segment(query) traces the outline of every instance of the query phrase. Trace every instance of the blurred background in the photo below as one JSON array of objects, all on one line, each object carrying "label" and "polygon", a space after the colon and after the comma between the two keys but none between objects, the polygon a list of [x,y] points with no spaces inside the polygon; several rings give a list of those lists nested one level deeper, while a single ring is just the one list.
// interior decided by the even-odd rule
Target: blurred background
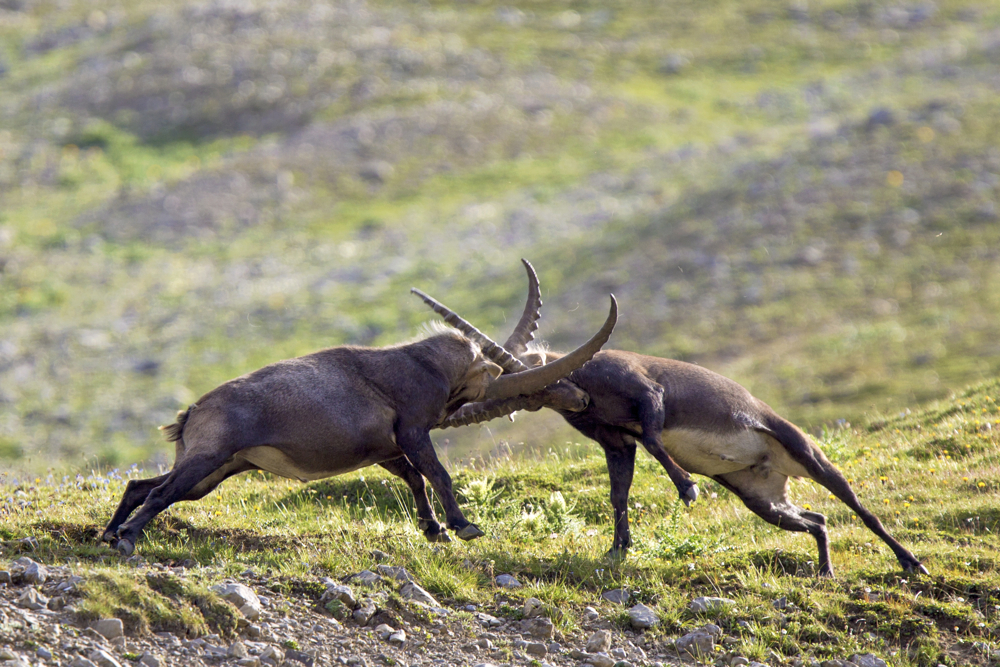
[{"label": "blurred background", "polygon": [[[558,350],[578,345],[600,326],[613,290],[622,308],[611,346],[692,361],[732,377],[812,434],[876,413],[896,412],[996,374],[1000,365],[1000,6],[988,0],[590,1],[553,0],[440,2],[364,1],[0,0],[0,468],[8,470],[171,464],[174,452],[155,429],[217,384],[270,362],[337,344],[383,345],[408,340],[433,316],[407,290],[420,286],[502,341],[520,314],[527,284],[518,258],[530,258],[540,274],[545,302],[540,336]],[[442,455],[453,462],[507,448],[544,450],[583,440],[552,412],[432,434]]]}]

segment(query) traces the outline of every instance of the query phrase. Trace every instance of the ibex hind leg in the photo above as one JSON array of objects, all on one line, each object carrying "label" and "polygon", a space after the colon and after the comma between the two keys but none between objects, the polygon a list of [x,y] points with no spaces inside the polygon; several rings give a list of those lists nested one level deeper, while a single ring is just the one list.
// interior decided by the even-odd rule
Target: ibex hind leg
[{"label": "ibex hind leg", "polygon": [[811,443],[792,424],[779,419],[773,419],[768,425],[773,431],[776,438],[789,455],[805,468],[811,478],[822,485],[857,514],[868,528],[890,547],[904,571],[928,574],[926,567],[909,551],[890,535],[875,515],[862,505],[843,474],[833,465],[817,447]]},{"label": "ibex hind leg", "polygon": [[842,474],[830,464],[828,469],[821,474],[810,475],[854,511],[862,520],[867,527],[890,547],[904,571],[909,572],[928,574],[928,571],[915,555],[905,548],[889,534],[877,517],[865,507],[861,503]]},{"label": "ibex hind leg", "polygon": [[156,477],[140,480],[129,480],[119,505],[102,534],[102,542],[116,542],[116,531],[121,524],[126,521],[135,509],[144,503],[150,492],[166,480],[167,474]]},{"label": "ibex hind leg", "polygon": [[183,500],[196,500],[205,496],[229,476],[256,467],[247,462],[229,459],[228,452],[217,450],[189,455],[185,460],[175,465],[174,469],[166,475],[163,482],[148,492],[145,500],[134,516],[116,529],[117,549],[123,556],[131,555],[139,537],[146,524],[158,514],[174,503]]},{"label": "ibex hind leg", "polygon": [[403,457],[380,463],[379,465],[391,473],[399,477],[407,484],[413,495],[416,507],[418,519],[418,525],[423,532],[426,539],[431,542],[450,542],[451,540],[443,526],[438,522],[427,494],[424,477]]},{"label": "ibex hind leg", "polygon": [[786,493],[788,477],[772,471],[766,478],[751,470],[744,470],[714,477],[717,481],[737,495],[748,508],[766,521],[784,530],[810,533],[817,542],[819,562],[818,575],[832,578],[833,572],[825,516],[796,506],[788,501]]}]

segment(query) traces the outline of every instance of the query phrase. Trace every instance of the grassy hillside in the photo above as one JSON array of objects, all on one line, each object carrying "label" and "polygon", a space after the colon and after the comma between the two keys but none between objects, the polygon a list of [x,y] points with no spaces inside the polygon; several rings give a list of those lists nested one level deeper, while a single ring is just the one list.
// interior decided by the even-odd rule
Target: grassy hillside
[{"label": "grassy hillside", "polygon": [[[608,291],[617,293],[623,312],[613,345],[693,361],[730,375],[808,430],[937,397],[995,374],[1000,366],[996,202],[1000,185],[997,58],[1000,11],[990,2],[652,2],[401,3],[382,0],[323,3],[43,2],[17,0],[0,4],[0,458],[17,468],[170,462],[154,428],[219,382],[274,360],[341,343],[385,344],[410,338],[428,315],[406,290],[417,284],[499,336],[506,333],[525,290],[518,257],[530,257],[540,271],[546,303],[542,333],[557,349],[579,343],[600,321]],[[438,441],[452,458],[479,455],[505,442],[544,449],[576,438],[554,415],[539,414],[508,424],[439,434]]]},{"label": "grassy hillside", "polygon": [[[635,546],[625,563],[603,558],[611,543],[607,477],[601,452],[592,444],[572,443],[535,458],[497,457],[456,471],[456,487],[465,510],[488,534],[472,542],[429,545],[418,531],[408,489],[376,467],[305,486],[256,474],[231,479],[203,501],[177,504],[151,523],[135,557],[125,563],[94,542],[123,492],[126,479],[150,474],[136,468],[85,477],[5,480],[0,488],[4,553],[16,556],[29,536],[38,543],[30,557],[47,564],[61,564],[84,580],[67,599],[81,621],[113,615],[124,620],[129,632],[234,633],[235,616],[206,589],[227,576],[274,592],[274,613],[295,616],[299,607],[321,609],[322,577],[342,578],[382,562],[403,566],[442,603],[456,608],[471,604],[502,619],[519,618],[523,599],[539,597],[565,645],[586,641],[585,606],[592,605],[617,628],[628,624],[622,607],[600,599],[601,592],[621,587],[655,610],[662,623],[640,641],[651,658],[672,651],[670,641],[710,620],[734,640],[714,657],[741,655],[773,665],[810,664],[809,660],[844,659],[855,653],[873,653],[895,665],[987,665],[998,641],[1000,519],[995,500],[1000,478],[997,443],[1000,383],[993,381],[969,389],[955,399],[824,434],[820,443],[892,534],[924,561],[930,575],[905,575],[890,552],[846,507],[814,483],[793,482],[792,498],[828,516],[836,579],[816,579],[816,545],[810,536],[783,532],[757,518],[716,483],[700,478],[703,494],[689,510],[678,504],[672,485],[652,458],[640,454],[630,503]],[[688,602],[702,595],[735,599],[736,607],[707,615],[690,612]],[[391,596],[382,604],[410,618],[409,636],[421,638],[434,626],[429,617],[404,613],[401,601]],[[525,587],[500,593],[492,580],[499,573],[512,573]],[[449,621],[461,642],[477,623],[461,614]],[[11,646],[20,652],[59,641],[50,637]],[[162,569],[184,562],[187,574],[178,581]],[[497,650],[509,652],[508,638],[495,639]],[[773,603],[783,597],[791,605],[779,610]]]}]

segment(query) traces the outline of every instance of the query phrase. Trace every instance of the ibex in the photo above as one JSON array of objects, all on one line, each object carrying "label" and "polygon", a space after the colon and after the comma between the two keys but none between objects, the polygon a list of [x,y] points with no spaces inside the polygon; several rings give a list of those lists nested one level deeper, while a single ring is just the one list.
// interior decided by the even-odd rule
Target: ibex
[{"label": "ibex", "polygon": [[[426,493],[424,477],[428,479],[444,506],[448,527],[465,541],[484,534],[464,517],[453,494],[450,476],[436,457],[428,431],[467,401],[504,400],[540,391],[588,361],[607,341],[617,320],[617,305],[612,295],[610,313],[596,336],[559,362],[523,373],[502,375],[502,368],[490,358],[506,361],[502,349],[480,333],[474,341],[451,328],[412,343],[383,348],[336,347],[270,365],[219,385],[178,416],[176,423],[161,428],[176,445],[175,464],[169,473],[148,479],[129,481],[119,506],[102,535],[103,541],[114,542],[122,555],[130,555],[146,523],[176,501],[201,499],[231,475],[258,469],[305,482],[333,476],[375,464],[402,478],[413,492],[420,527],[429,541],[449,541],[446,530],[438,523]],[[581,409],[587,405],[581,391],[575,390],[575,398],[566,400],[562,408]]]},{"label": "ibex", "polygon": [[[555,408],[573,427],[602,445],[607,461],[615,519],[613,547],[608,555],[623,557],[631,544],[628,522],[628,494],[632,482],[637,439],[663,465],[686,503],[698,497],[687,471],[712,478],[737,495],[749,509],[768,522],[784,530],[808,532],[817,540],[820,575],[833,577],[825,515],[794,505],[788,498],[788,477],[806,477],[817,481],[860,516],[865,525],[891,548],[904,570],[928,573],[925,567],[887,532],[877,517],[862,505],[843,475],[802,431],[734,381],[694,364],[623,351],[604,350],[562,382],[573,383],[589,395],[589,405],[579,413]],[[510,408],[535,410],[548,406],[543,395],[468,404],[441,423],[442,428],[480,422],[511,413]],[[519,327],[520,338],[508,341],[508,350],[528,367],[543,367],[562,358],[560,354],[529,346],[534,328]],[[541,309],[536,278],[530,279],[528,303],[534,304],[536,320]],[[448,321],[463,331],[472,326],[450,311]]]}]

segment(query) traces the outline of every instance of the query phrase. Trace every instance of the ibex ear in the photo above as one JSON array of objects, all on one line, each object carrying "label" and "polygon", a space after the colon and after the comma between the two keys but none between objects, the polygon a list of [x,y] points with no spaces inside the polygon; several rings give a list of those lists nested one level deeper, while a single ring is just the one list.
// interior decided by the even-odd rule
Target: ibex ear
[{"label": "ibex ear", "polygon": [[497,364],[491,361],[483,359],[483,362],[486,367],[486,370],[492,377],[494,379],[498,378],[503,372],[503,368]]}]

